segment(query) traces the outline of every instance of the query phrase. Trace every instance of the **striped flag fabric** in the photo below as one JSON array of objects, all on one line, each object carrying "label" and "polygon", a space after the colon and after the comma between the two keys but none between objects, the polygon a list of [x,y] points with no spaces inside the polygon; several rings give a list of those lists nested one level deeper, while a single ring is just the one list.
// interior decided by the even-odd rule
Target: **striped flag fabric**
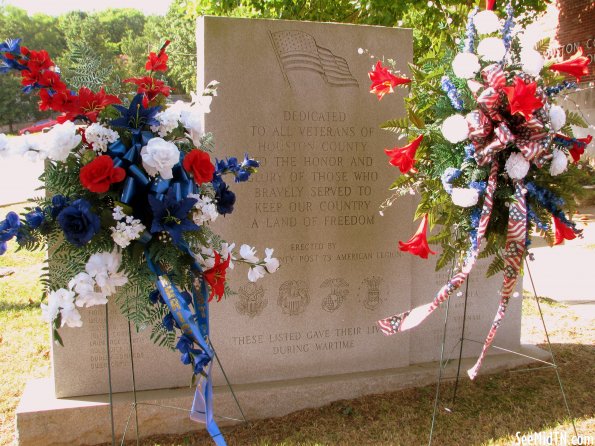
[{"label": "striped flag fabric", "polygon": [[351,73],[347,62],[344,58],[334,55],[329,49],[319,46],[312,35],[296,30],[287,31],[269,32],[272,44],[276,53],[282,71],[286,81],[290,83],[286,73],[293,71],[309,71],[319,74],[329,86],[338,87],[359,87],[358,83]]}]

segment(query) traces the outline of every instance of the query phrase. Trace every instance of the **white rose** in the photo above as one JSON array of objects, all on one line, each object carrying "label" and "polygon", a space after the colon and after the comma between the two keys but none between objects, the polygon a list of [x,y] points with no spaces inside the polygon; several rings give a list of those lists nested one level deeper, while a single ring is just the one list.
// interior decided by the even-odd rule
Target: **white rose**
[{"label": "white rose", "polygon": [[561,174],[566,171],[568,164],[568,160],[566,154],[562,151],[554,148],[553,153],[553,158],[550,167],[550,173],[553,177]]},{"label": "white rose", "polygon": [[477,53],[484,59],[488,61],[498,62],[502,60],[506,53],[506,49],[503,42],[500,38],[490,37],[482,40],[479,44],[477,49]]},{"label": "white rose", "polygon": [[532,76],[538,76],[543,68],[545,61],[542,55],[537,51],[533,49],[523,49],[521,52],[520,57],[523,71],[528,74]]},{"label": "white rose", "polygon": [[557,105],[553,105],[550,109],[549,113],[552,129],[557,132],[565,125],[566,121],[566,115],[565,110],[561,107]]},{"label": "white rose", "polygon": [[527,174],[530,168],[530,164],[524,157],[521,153],[512,153],[506,162],[505,168],[510,178],[518,180],[523,179]]},{"label": "white rose", "polygon": [[55,124],[47,134],[48,148],[47,146],[48,157],[53,160],[62,162],[66,161],[72,150],[78,146],[82,139],[74,123],[70,121],[67,121],[62,124]]},{"label": "white rose", "polygon": [[469,130],[468,124],[464,116],[459,114],[455,114],[445,119],[441,127],[441,131],[444,137],[450,142],[454,144],[463,141],[468,138]]},{"label": "white rose", "polygon": [[478,203],[479,195],[478,190],[473,188],[453,188],[451,196],[453,203],[458,206],[463,207],[469,207],[474,206]]},{"label": "white rose", "polygon": [[455,56],[452,63],[452,67],[455,75],[460,78],[465,79],[469,79],[474,77],[481,68],[478,57],[472,53],[460,53]]},{"label": "white rose", "polygon": [[475,15],[473,19],[473,23],[479,35],[480,34],[488,34],[496,32],[500,29],[500,21],[497,15],[493,11],[489,10],[483,10]]},{"label": "white rose", "polygon": [[150,139],[147,145],[142,148],[141,153],[143,165],[148,174],[155,177],[158,173],[164,179],[172,179],[173,175],[172,168],[180,161],[180,152],[176,145],[161,138],[158,137]]}]

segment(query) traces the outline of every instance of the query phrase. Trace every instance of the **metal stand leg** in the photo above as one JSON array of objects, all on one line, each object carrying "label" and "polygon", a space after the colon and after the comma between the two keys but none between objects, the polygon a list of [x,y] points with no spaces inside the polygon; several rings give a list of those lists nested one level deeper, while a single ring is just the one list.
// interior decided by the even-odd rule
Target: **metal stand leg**
[{"label": "metal stand leg", "polygon": [[571,421],[574,431],[576,437],[578,437],[578,432],[573,418],[571,413],[561,378],[550,341],[549,335],[541,307],[539,299],[529,266],[529,263],[525,259],[525,263],[530,280],[535,299],[538,309],[546,338],[548,347],[551,357],[552,364],[556,374],[563,400],[567,413]]},{"label": "metal stand leg", "polygon": [[211,348],[213,349],[214,355],[220,368],[221,368],[224,378],[228,387],[241,414],[244,423],[247,423],[247,420],[237,397],[234,391],[230,381],[220,360],[213,345],[211,343]]},{"label": "metal stand leg", "polygon": [[111,428],[112,446],[115,446],[115,427],[114,423],[113,402],[112,378],[111,369],[110,341],[109,330],[109,322],[108,303],[105,306],[105,316],[106,338],[107,365],[108,373],[109,397],[109,409]]},{"label": "metal stand leg", "polygon": [[460,377],[460,373],[462,360],[463,347],[465,332],[466,316],[467,312],[468,294],[470,275],[468,275],[466,282],[464,304],[463,319],[462,324],[462,328],[460,340],[460,345],[457,372],[453,392],[453,394],[450,411],[454,410],[454,409]]}]

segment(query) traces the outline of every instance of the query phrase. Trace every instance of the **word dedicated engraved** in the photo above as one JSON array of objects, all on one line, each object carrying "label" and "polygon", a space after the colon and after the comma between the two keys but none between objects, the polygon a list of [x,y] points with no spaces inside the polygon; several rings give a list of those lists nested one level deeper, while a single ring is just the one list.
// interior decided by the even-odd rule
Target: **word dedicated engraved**
[{"label": "word dedicated engraved", "polygon": [[301,280],[299,281],[290,280],[283,283],[280,287],[279,291],[278,304],[282,309],[283,314],[287,314],[291,316],[296,316],[303,313],[310,300],[309,291],[306,282]]},{"label": "word dedicated engraved", "polygon": [[254,283],[249,283],[239,288],[237,298],[236,296],[235,308],[239,314],[248,316],[250,318],[260,315],[268,303],[268,299],[265,298],[265,292],[263,287]]},{"label": "word dedicated engraved", "polygon": [[339,308],[343,302],[346,296],[349,294],[348,283],[342,279],[327,279],[321,284],[320,288],[329,288],[329,293],[323,298],[322,303],[322,308],[327,311],[333,312]]},{"label": "word dedicated engraved", "polygon": [[309,71],[319,74],[326,84],[333,87],[359,87],[358,83],[351,73],[347,61],[343,58],[335,55],[329,49],[318,46],[314,37],[307,33],[295,30],[287,31],[269,32],[272,44],[278,59],[280,67],[286,82],[291,86],[287,73],[291,71]]}]

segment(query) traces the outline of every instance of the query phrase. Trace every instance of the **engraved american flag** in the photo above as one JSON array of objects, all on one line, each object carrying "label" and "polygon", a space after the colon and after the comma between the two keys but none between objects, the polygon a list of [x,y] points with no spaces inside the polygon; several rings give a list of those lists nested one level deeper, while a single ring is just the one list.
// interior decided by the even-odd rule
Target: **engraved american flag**
[{"label": "engraved american flag", "polygon": [[310,71],[319,74],[328,85],[335,87],[359,87],[358,83],[351,73],[347,61],[343,58],[335,55],[328,49],[318,46],[313,36],[300,31],[293,30],[289,31],[270,32],[270,37],[286,81],[290,83],[286,72],[295,71]]}]

